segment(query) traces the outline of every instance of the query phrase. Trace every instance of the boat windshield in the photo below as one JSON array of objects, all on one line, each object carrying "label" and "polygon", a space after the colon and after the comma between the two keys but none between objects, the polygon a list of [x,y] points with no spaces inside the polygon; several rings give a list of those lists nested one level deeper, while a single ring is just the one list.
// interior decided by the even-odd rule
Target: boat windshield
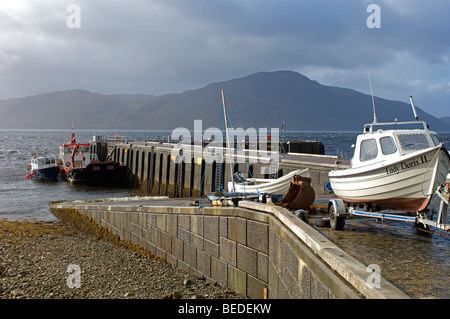
[{"label": "boat windshield", "polygon": [[399,141],[401,147],[403,151],[409,151],[420,150],[432,147],[430,144],[426,134],[422,133],[407,133],[403,134],[398,134],[397,137]]}]

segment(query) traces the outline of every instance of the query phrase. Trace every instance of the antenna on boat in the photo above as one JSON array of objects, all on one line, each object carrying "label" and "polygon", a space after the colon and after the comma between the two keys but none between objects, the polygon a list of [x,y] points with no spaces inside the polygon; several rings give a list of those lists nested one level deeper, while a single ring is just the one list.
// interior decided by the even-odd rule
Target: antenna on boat
[{"label": "antenna on boat", "polygon": [[233,170],[231,158],[231,144],[229,138],[228,121],[227,116],[225,99],[224,90],[221,90],[222,95],[223,107],[224,117],[226,134],[228,150],[229,154],[230,175],[233,185],[233,191],[235,191],[235,184],[233,176]]},{"label": "antenna on boat", "polygon": [[376,111],[375,107],[373,91],[372,86],[370,74],[370,70],[368,70],[368,74],[370,86],[371,94],[372,97],[373,111],[374,114],[373,123],[377,123]]},{"label": "antenna on boat", "polygon": [[410,96],[410,101],[412,108],[415,118],[416,121],[418,121],[418,115],[417,115],[415,107],[412,96]]},{"label": "antenna on boat", "polygon": [[71,127],[72,133],[71,142],[72,144],[76,144],[75,134],[74,132],[73,123],[75,122],[71,121]]}]

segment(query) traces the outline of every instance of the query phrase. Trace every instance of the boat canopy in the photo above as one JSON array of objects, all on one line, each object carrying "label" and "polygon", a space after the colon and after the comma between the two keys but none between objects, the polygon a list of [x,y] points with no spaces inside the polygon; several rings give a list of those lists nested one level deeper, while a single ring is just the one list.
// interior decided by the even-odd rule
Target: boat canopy
[{"label": "boat canopy", "polygon": [[[369,165],[391,159],[400,157],[407,154],[426,149],[435,147],[441,144],[436,133],[429,130],[425,122],[407,122],[377,123],[367,124],[364,129],[364,134],[359,135],[356,142],[354,155],[352,161],[352,167],[357,167]],[[398,127],[403,124],[420,124],[422,128],[404,129]],[[388,129],[381,128],[374,130],[375,126],[383,126]]]}]

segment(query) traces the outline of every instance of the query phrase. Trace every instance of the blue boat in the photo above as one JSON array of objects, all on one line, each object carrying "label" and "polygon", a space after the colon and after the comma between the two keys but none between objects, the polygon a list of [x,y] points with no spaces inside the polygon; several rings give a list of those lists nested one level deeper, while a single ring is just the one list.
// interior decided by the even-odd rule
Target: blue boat
[{"label": "blue boat", "polygon": [[56,180],[58,176],[60,168],[54,156],[34,156],[31,160],[28,166],[29,172],[30,173],[25,176],[30,179],[32,178],[42,180]]}]

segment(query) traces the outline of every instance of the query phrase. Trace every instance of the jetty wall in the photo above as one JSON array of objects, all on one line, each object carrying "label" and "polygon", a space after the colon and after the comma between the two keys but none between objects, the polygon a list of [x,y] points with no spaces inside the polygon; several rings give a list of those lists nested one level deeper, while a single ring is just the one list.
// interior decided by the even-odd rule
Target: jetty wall
[{"label": "jetty wall", "polygon": [[283,208],[253,202],[241,201],[238,207],[199,207],[187,206],[189,200],[171,199],[139,202],[134,201],[114,202],[70,202],[54,203],[50,205],[52,212],[61,219],[74,224],[82,229],[93,231],[105,238],[112,238],[127,243],[143,252],[153,255],[191,274],[202,276],[211,281],[217,282],[243,295],[253,298],[287,299],[291,298],[320,299],[349,298],[409,298],[381,277],[378,280],[379,285],[375,288],[368,279],[371,274],[367,268],[332,243],[307,224]]},{"label": "jetty wall", "polygon": [[298,169],[309,168],[312,179],[312,186],[317,194],[325,194],[324,185],[328,178],[328,172],[338,166],[334,163],[337,157],[323,155],[323,145],[319,142],[290,142],[291,147],[298,151],[302,150],[310,153],[305,155],[315,156],[319,158],[325,158],[329,159],[328,163],[302,160],[302,157],[288,159],[282,158],[279,163],[278,170],[272,174],[262,173],[262,168],[268,165],[258,156],[248,155],[243,159],[233,158],[233,163],[231,169],[228,161],[229,159],[225,154],[221,160],[209,163],[205,160],[201,151],[195,151],[188,155],[174,155],[172,151],[175,143],[137,142],[105,141],[92,144],[94,152],[98,154],[101,160],[109,159],[123,163],[127,166],[126,181],[127,186],[140,188],[148,194],[153,195],[167,196],[176,198],[185,197],[199,197],[218,190],[221,186],[227,191],[227,184],[231,177],[230,170],[234,172],[241,171],[244,177],[265,178],[276,178]]}]

